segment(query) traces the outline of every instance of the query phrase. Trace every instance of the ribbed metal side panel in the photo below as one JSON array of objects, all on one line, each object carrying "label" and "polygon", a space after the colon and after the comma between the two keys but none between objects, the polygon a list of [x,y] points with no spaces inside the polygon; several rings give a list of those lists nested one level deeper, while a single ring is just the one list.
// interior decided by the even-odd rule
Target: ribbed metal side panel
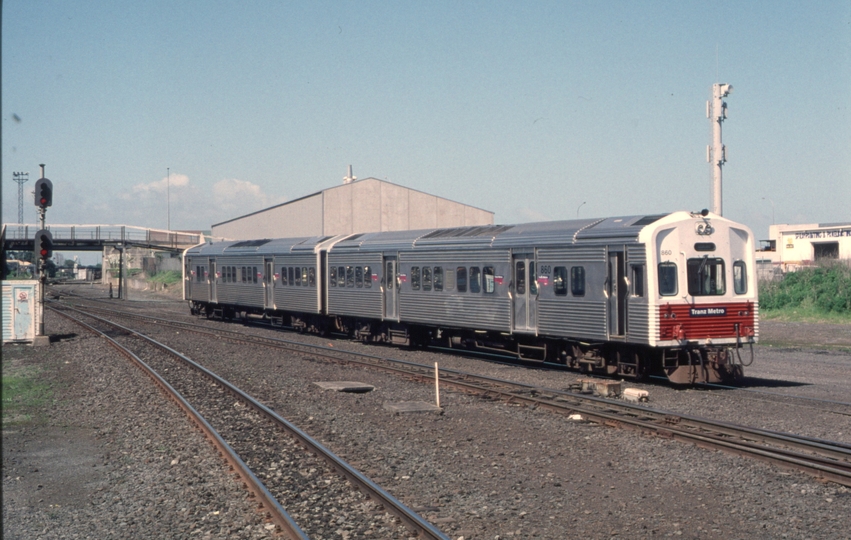
[{"label": "ribbed metal side panel", "polygon": [[423,323],[461,328],[502,331],[506,332],[510,331],[511,305],[509,299],[481,295],[443,294],[400,294],[399,302],[400,320],[412,323]]},{"label": "ribbed metal side panel", "polygon": [[245,284],[239,283],[231,284],[217,283],[217,299],[219,304],[225,304],[242,306],[262,309],[264,306],[264,290],[261,283],[253,284]]},{"label": "ribbed metal side panel", "polygon": [[309,313],[319,313],[318,292],[318,287],[308,287],[289,286],[285,287],[277,287],[274,294],[276,310],[285,311]]},{"label": "ribbed metal side panel", "polygon": [[540,298],[538,302],[538,334],[543,335],[592,340],[607,340],[606,301],[591,301],[583,302],[561,299],[557,300]]},{"label": "ribbed metal side panel", "polygon": [[376,269],[382,265],[382,253],[378,252],[356,252],[354,253],[333,253],[328,256],[328,266],[335,266],[346,265],[357,266],[371,266]]},{"label": "ribbed metal side panel", "polygon": [[222,283],[218,283],[216,288],[218,302],[224,304],[235,304],[239,296],[238,295],[237,287],[242,285],[230,283],[226,284]]},{"label": "ribbed metal side panel", "polygon": [[311,266],[315,268],[317,264],[317,258],[315,254],[307,253],[308,254],[288,255],[276,255],[273,259],[276,272],[279,270],[278,266]]},{"label": "ribbed metal side panel", "polygon": [[538,260],[539,264],[544,263],[548,264],[563,263],[585,263],[606,262],[606,246],[571,246],[573,247],[538,249]]},{"label": "ribbed metal side panel", "polygon": [[628,263],[640,264],[646,262],[646,248],[645,244],[639,244],[635,245],[630,245],[626,246],[627,258]]},{"label": "ribbed metal side panel", "polygon": [[376,319],[383,319],[383,295],[380,287],[375,284],[370,288],[329,288],[328,295],[328,314]]},{"label": "ribbed metal side panel", "polygon": [[647,344],[650,342],[651,330],[650,326],[651,322],[650,308],[646,299],[638,299],[630,298],[627,305],[627,339],[629,342]]},{"label": "ribbed metal side panel", "polygon": [[223,255],[215,258],[218,267],[225,266],[257,266],[259,270],[263,263],[263,257],[255,255],[249,256],[233,256]]},{"label": "ribbed metal side panel", "polygon": [[509,250],[460,250],[458,251],[444,251],[436,252],[432,251],[422,252],[404,252],[399,254],[400,264],[413,265],[419,264],[424,265],[447,265],[470,266],[476,265],[493,264],[500,262],[510,262],[511,256]]}]

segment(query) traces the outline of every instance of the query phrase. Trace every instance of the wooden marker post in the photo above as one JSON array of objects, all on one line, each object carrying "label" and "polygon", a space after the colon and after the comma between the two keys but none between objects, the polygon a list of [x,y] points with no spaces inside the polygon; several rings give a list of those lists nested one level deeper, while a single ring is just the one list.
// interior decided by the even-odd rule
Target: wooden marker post
[{"label": "wooden marker post", "polygon": [[439,409],[440,405],[439,382],[439,373],[438,364],[439,363],[435,362],[435,383],[436,401],[436,405]]}]

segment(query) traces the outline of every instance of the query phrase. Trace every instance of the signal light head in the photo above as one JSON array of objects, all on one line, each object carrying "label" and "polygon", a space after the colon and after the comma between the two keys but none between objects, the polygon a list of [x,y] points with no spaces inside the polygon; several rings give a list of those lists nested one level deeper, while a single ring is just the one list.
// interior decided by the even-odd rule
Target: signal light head
[{"label": "signal light head", "polygon": [[52,206],[52,183],[49,179],[41,178],[35,183],[35,205],[43,209]]}]

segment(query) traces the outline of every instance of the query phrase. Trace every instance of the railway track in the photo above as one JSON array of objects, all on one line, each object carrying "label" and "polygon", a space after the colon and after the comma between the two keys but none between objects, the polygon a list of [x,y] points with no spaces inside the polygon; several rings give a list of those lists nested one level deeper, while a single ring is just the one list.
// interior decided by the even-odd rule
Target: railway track
[{"label": "railway track", "polygon": [[[818,478],[851,487],[851,445],[683,415],[567,391],[546,388],[447,369],[440,369],[440,385],[449,385],[462,391],[514,403],[522,403],[535,408],[543,408],[567,415],[579,414],[585,419],[609,426],[636,430],[647,434],[689,442],[699,446],[763,460],[781,468],[805,472]],[[166,324],[217,339],[243,344],[262,345],[310,355],[335,362],[354,363],[425,382],[433,382],[434,374],[432,366],[344,351],[328,347],[315,346],[279,338],[273,338],[224,330],[178,321],[161,321],[145,315],[111,312],[117,316],[126,317],[152,324]]]},{"label": "railway track", "polygon": [[[346,523],[353,531],[373,529],[373,534],[388,538],[407,538],[413,533],[420,538],[448,539],[443,533],[308,435],[235,386],[166,345],[120,324],[74,308],[53,303],[50,309],[108,340],[111,345],[145,371],[166,394],[179,405],[212,443],[250,495],[258,501],[258,508],[280,533],[294,539],[305,539],[315,535],[328,535],[324,523],[337,521],[338,513],[357,524]],[[285,501],[293,514],[288,513],[279,501]]]}]

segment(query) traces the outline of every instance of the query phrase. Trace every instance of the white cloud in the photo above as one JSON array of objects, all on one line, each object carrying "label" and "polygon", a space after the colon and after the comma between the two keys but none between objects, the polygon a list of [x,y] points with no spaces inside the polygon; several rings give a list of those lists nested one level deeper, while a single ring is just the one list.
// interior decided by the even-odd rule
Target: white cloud
[{"label": "white cloud", "polygon": [[165,176],[161,179],[153,182],[136,184],[132,189],[134,194],[147,193],[166,193],[172,189],[177,189],[189,186],[189,176],[175,173],[170,175]]},{"label": "white cloud", "polygon": [[238,217],[284,201],[284,197],[267,195],[260,186],[249,181],[237,179],[222,179],[209,186],[193,181],[186,174],[172,173],[171,175],[151,182],[137,184],[129,191],[118,196],[126,203],[118,207],[112,205],[100,215],[110,222],[164,229],[170,221],[172,229],[209,229],[210,225]]}]

